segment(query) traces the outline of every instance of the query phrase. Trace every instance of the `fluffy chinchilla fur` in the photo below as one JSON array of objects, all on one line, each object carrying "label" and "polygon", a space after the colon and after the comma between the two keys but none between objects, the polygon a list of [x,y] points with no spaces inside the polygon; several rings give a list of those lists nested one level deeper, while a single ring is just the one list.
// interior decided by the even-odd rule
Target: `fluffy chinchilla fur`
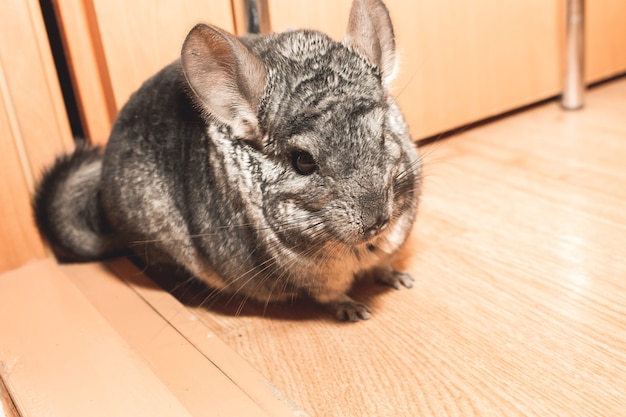
[{"label": "fluffy chinchilla fur", "polygon": [[94,148],[78,148],[73,155],[61,157],[40,182],[34,203],[37,225],[60,257],[71,260],[94,260],[126,252],[144,256],[146,244],[157,251],[160,260],[182,266],[218,291],[242,295],[266,302],[306,295],[329,307],[341,320],[368,319],[371,310],[345,295],[356,277],[367,273],[390,285],[411,287],[411,276],[392,268],[391,261],[408,236],[416,215],[421,181],[421,163],[403,118],[387,87],[395,67],[394,34],[387,10],[380,0],[354,0],[344,41],[337,42],[314,30],[237,38],[213,26],[201,24],[193,28],[184,42],[181,58],[145,82],[119,113],[104,153]]}]

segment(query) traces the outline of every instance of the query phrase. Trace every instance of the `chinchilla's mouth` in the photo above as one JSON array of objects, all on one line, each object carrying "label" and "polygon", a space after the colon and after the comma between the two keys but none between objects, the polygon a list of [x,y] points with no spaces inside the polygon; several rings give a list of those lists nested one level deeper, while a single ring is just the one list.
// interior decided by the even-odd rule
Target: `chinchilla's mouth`
[{"label": "chinchilla's mouth", "polygon": [[388,231],[388,226],[386,228],[382,230],[375,234],[368,234],[360,233],[352,239],[348,241],[343,241],[343,243],[351,247],[358,249],[366,249],[370,251],[376,251],[377,243],[386,235]]}]

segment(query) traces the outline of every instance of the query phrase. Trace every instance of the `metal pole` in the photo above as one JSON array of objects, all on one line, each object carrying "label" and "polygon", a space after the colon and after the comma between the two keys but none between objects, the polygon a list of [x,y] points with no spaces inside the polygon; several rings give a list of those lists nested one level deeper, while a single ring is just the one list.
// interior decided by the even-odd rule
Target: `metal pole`
[{"label": "metal pole", "polygon": [[584,0],[567,0],[567,21],[565,53],[565,69],[563,91],[561,99],[561,104],[564,109],[571,110],[579,109],[583,107],[583,99],[585,87],[584,80],[584,39],[583,35],[584,31]]}]

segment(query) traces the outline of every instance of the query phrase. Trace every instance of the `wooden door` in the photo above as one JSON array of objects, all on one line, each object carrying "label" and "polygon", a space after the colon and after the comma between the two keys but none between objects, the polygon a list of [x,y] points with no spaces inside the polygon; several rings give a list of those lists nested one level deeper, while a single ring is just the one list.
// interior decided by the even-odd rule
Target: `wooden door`
[{"label": "wooden door", "polygon": [[93,143],[106,143],[112,122],[119,109],[142,82],[179,56],[182,44],[187,33],[196,23],[203,22],[212,23],[232,32],[234,28],[231,4],[229,0],[210,0],[199,2],[171,0],[88,0],[80,2],[56,2],[55,6],[71,70],[86,134]]},{"label": "wooden door", "polygon": [[0,197],[0,272],[17,267],[32,259],[45,257],[46,251],[35,227],[30,205],[34,185],[44,169],[58,153],[72,147],[72,139],[38,2],[34,0],[3,0],[0,4],[0,174],[1,182]]},{"label": "wooden door", "polygon": [[585,2],[585,49],[586,53],[585,60],[585,75],[588,83],[596,82],[626,72],[626,0],[594,0]]},{"label": "wooden door", "polygon": [[[399,72],[394,84],[394,92],[406,114],[415,139],[424,138],[560,94],[562,86],[564,36],[565,32],[565,2],[537,0],[520,1],[476,0],[407,1],[386,0],[396,31],[400,61]],[[87,135],[95,142],[105,143],[114,116],[130,94],[149,76],[178,56],[181,44],[189,28],[198,21],[207,21],[232,32],[235,28],[233,10],[241,10],[240,0],[216,0],[204,2],[98,0],[56,3]],[[586,5],[586,80],[593,82],[626,71],[626,4],[620,0],[597,0]],[[267,0],[267,11],[273,32],[299,28],[313,28],[323,30],[339,41],[344,32],[352,0]]]},{"label": "wooden door", "polygon": [[[386,0],[394,24],[400,61],[399,74],[394,84],[395,93],[407,117],[415,140],[427,137],[560,94],[562,86],[564,33],[565,29],[565,2],[538,0],[516,1],[480,0],[414,0]],[[626,71],[626,3],[621,0],[598,0],[587,3],[586,60],[587,80],[594,81]],[[339,40],[343,36],[351,0],[320,0],[314,1],[268,0],[272,30],[280,31],[292,28],[311,28],[323,30]]]}]

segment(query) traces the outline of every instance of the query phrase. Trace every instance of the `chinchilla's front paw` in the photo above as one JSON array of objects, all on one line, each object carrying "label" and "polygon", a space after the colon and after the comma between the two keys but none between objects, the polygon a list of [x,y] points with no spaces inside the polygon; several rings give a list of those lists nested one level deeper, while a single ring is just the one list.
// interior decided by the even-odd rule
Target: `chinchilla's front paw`
[{"label": "chinchilla's front paw", "polygon": [[357,302],[346,295],[342,295],[340,299],[325,303],[328,310],[335,315],[336,318],[341,321],[345,321],[356,322],[362,320],[368,320],[371,316],[371,310],[367,305]]},{"label": "chinchilla's front paw", "polygon": [[393,268],[383,268],[375,270],[375,280],[380,283],[386,285],[390,286],[398,290],[403,286],[407,288],[412,288],[414,281],[414,279],[411,274],[393,269]]},{"label": "chinchilla's front paw", "polygon": [[356,322],[360,320],[368,320],[371,316],[371,310],[367,305],[353,301],[343,302],[338,303],[335,307],[335,315],[338,320],[343,321],[347,321]]}]

